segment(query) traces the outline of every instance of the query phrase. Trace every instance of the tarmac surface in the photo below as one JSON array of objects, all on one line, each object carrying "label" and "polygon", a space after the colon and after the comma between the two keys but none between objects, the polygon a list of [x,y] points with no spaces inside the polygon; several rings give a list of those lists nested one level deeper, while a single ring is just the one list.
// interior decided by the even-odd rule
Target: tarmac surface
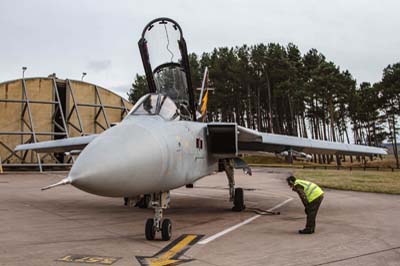
[{"label": "tarmac surface", "polygon": [[[169,244],[173,245],[178,240],[188,234],[200,235],[201,241],[183,250],[173,258],[192,261],[177,261],[176,264],[189,265],[328,265],[336,266],[353,265],[400,265],[400,196],[380,194],[327,190],[318,215],[316,233],[312,235],[300,235],[296,232],[306,224],[304,210],[298,196],[289,189],[285,181],[290,171],[283,169],[253,168],[253,176],[246,176],[240,171],[236,170],[236,185],[245,189],[245,200],[248,208],[270,209],[274,207],[282,214],[258,216],[250,210],[238,213],[231,211],[232,204],[228,200],[227,180],[223,173],[207,177],[196,183],[193,189],[181,188],[172,192],[170,209],[165,212],[165,216],[173,221],[173,235],[171,241],[146,241],[144,237],[144,226],[146,219],[153,216],[153,210],[123,206],[123,199],[100,197],[88,194],[68,185],[41,192],[40,188],[60,180],[65,174],[61,173],[31,174],[12,173],[0,175],[0,266],[19,265],[23,266],[64,265],[107,265],[106,261],[101,261],[97,258],[108,258],[112,265],[141,265],[135,256],[153,256]],[[176,252],[185,243],[179,242],[170,252]],[[153,261],[155,265],[168,265],[166,261]],[[164,259],[172,253],[164,253]],[[230,232],[223,231],[230,227]],[[70,258],[81,258],[77,261]]]}]

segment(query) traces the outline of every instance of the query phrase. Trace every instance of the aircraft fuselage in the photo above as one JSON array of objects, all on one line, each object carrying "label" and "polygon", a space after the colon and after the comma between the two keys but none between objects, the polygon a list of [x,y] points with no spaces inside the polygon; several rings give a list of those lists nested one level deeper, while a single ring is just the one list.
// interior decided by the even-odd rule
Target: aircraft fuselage
[{"label": "aircraft fuselage", "polygon": [[157,115],[134,115],[128,117],[116,126],[107,130],[90,143],[82,152],[71,169],[69,176],[72,185],[87,192],[97,195],[115,197],[132,197],[144,194],[166,191],[189,184],[216,171],[218,160],[207,153],[206,132],[207,124],[189,121],[167,121]]}]

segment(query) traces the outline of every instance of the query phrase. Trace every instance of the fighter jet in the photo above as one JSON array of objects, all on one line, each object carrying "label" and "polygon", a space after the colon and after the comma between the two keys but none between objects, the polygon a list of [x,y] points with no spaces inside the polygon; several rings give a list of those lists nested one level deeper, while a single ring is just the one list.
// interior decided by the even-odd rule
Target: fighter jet
[{"label": "fighter jet", "polygon": [[[59,182],[43,189],[69,184],[86,192],[107,197],[140,198],[149,200],[149,207],[154,208],[154,217],[147,220],[145,227],[146,240],[154,240],[157,232],[161,232],[162,240],[171,239],[171,220],[163,218],[163,212],[169,205],[171,190],[194,183],[201,178],[226,169],[232,161],[238,161],[239,154],[244,153],[265,152],[278,153],[292,149],[300,152],[330,154],[373,155],[383,155],[387,152],[380,148],[323,141],[260,132],[239,126],[235,123],[207,123],[198,112],[192,87],[187,49],[182,30],[178,23],[168,18],[157,18],[146,25],[138,43],[150,93],[139,99],[127,116],[119,123],[100,134],[17,146],[16,151],[31,150],[38,152],[62,152],[81,151],[67,177]],[[243,189],[234,187],[234,181],[231,176],[229,195],[233,202],[235,211],[244,210]],[[206,103],[207,99],[198,102]],[[205,109],[201,105],[203,114]]]}]

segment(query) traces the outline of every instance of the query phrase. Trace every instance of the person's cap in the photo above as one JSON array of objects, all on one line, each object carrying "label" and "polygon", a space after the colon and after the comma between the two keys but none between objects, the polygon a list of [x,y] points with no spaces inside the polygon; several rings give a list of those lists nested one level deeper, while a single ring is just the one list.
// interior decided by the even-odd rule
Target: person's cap
[{"label": "person's cap", "polygon": [[289,185],[292,184],[294,184],[296,180],[296,178],[295,177],[291,175],[292,176],[287,177],[287,179],[286,179]]}]

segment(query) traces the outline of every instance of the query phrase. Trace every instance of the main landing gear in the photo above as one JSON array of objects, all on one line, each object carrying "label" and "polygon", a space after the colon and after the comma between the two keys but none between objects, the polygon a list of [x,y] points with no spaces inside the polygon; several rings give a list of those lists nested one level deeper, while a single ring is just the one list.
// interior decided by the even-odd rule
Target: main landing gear
[{"label": "main landing gear", "polygon": [[168,208],[169,203],[170,199],[170,195],[169,190],[168,192],[156,193],[151,194],[151,207],[154,208],[154,218],[149,218],[146,222],[145,231],[145,235],[147,240],[154,240],[156,233],[161,231],[161,236],[164,241],[170,240],[172,232],[172,225],[170,219],[163,219],[163,210]]},{"label": "main landing gear", "polygon": [[135,197],[124,197],[124,206],[133,207],[137,207],[142,209],[146,209],[150,207],[149,204],[150,206],[151,195],[149,194],[144,194],[146,195],[142,195]]},{"label": "main landing gear", "polygon": [[232,209],[234,211],[235,211],[239,212],[244,210],[245,209],[244,198],[244,193],[242,188],[235,188],[234,173],[234,168],[232,164],[232,160],[228,159],[224,159],[226,160],[223,160],[223,164],[224,170],[227,176],[229,185],[229,191],[230,201],[232,201],[234,205]]}]

